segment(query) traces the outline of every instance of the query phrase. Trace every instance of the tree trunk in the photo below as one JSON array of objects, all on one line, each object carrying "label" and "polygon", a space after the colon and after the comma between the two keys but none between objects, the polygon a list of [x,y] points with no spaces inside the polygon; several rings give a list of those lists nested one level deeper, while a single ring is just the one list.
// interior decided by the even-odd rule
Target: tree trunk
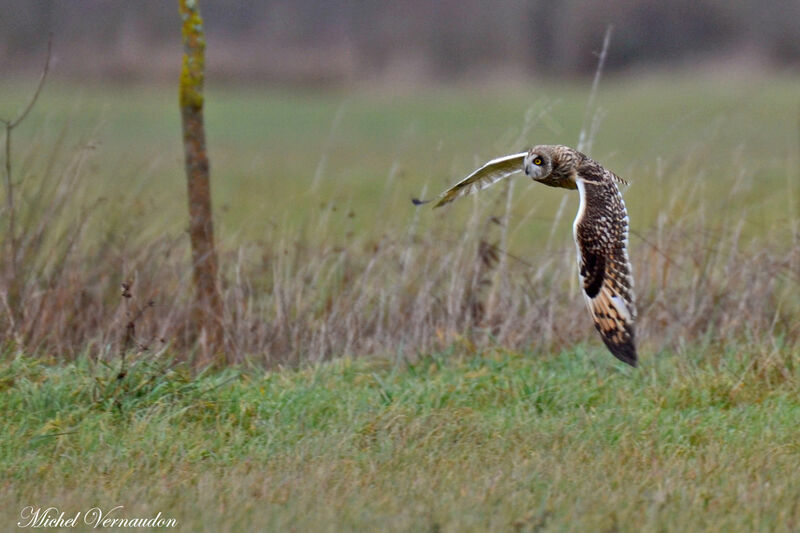
[{"label": "tree trunk", "polygon": [[189,228],[192,253],[195,300],[192,311],[192,322],[201,352],[201,364],[213,363],[216,355],[222,353],[222,303],[217,284],[217,258],[214,245],[208,158],[206,149],[203,119],[203,93],[205,40],[203,24],[197,0],[179,0],[179,8],[182,19],[182,31],[184,52],[180,84],[180,100],[188,193],[190,224]]}]

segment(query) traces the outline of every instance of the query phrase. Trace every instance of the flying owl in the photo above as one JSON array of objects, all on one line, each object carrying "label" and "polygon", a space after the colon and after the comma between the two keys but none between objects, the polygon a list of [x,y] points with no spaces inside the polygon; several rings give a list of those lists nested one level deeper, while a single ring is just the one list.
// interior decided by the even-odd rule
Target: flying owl
[{"label": "flying owl", "polygon": [[636,312],[631,265],[627,253],[629,219],[618,185],[628,183],[578,150],[559,145],[539,145],[525,152],[502,157],[490,161],[443,193],[434,207],[440,207],[462,196],[487,188],[500,180],[522,171],[534,180],[549,186],[579,190],[580,204],[573,226],[573,233],[577,248],[580,280],[591,317],[604,342],[615,357],[635,368],[637,361],[634,327]]}]

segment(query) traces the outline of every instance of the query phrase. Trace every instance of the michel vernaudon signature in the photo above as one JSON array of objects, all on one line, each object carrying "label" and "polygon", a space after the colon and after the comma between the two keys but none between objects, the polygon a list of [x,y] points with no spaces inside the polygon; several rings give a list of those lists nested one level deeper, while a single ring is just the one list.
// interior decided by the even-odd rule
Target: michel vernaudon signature
[{"label": "michel vernaudon signature", "polygon": [[104,511],[99,507],[93,507],[85,511],[78,511],[70,515],[54,506],[46,508],[29,506],[22,509],[20,513],[20,519],[17,523],[17,527],[48,528],[73,528],[79,526],[89,526],[93,528],[113,528],[117,527],[124,528],[138,527],[147,528],[169,528],[177,526],[177,519],[163,517],[160,511],[153,517],[138,517],[128,518],[119,516],[121,511],[125,507],[120,505]]}]

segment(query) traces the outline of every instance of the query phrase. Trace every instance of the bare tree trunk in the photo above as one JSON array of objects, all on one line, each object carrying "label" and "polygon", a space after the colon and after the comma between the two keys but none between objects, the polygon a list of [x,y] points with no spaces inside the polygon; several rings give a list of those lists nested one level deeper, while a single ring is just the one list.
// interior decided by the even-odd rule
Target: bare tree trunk
[{"label": "bare tree trunk", "polygon": [[190,236],[193,266],[193,279],[196,293],[192,319],[201,349],[201,364],[211,363],[222,348],[222,303],[217,284],[217,258],[214,245],[208,158],[206,149],[203,119],[203,93],[205,50],[205,40],[203,24],[197,0],[179,0],[179,8],[182,19],[182,31],[184,51],[180,85],[180,99],[187,180],[190,222]]}]

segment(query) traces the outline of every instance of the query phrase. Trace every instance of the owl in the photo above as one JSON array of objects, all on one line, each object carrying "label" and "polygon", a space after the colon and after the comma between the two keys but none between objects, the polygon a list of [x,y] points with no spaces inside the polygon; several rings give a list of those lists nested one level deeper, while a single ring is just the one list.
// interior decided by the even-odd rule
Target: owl
[{"label": "owl", "polygon": [[582,290],[594,325],[612,354],[620,360],[634,367],[638,364],[635,337],[636,310],[631,263],[628,256],[628,217],[625,204],[618,186],[628,183],[581,152],[563,145],[538,145],[525,152],[501,157],[490,161],[443,193],[434,207],[440,207],[472,192],[484,189],[505,178],[522,171],[533,180],[552,187],[578,190],[580,201],[578,212],[573,225]]}]

